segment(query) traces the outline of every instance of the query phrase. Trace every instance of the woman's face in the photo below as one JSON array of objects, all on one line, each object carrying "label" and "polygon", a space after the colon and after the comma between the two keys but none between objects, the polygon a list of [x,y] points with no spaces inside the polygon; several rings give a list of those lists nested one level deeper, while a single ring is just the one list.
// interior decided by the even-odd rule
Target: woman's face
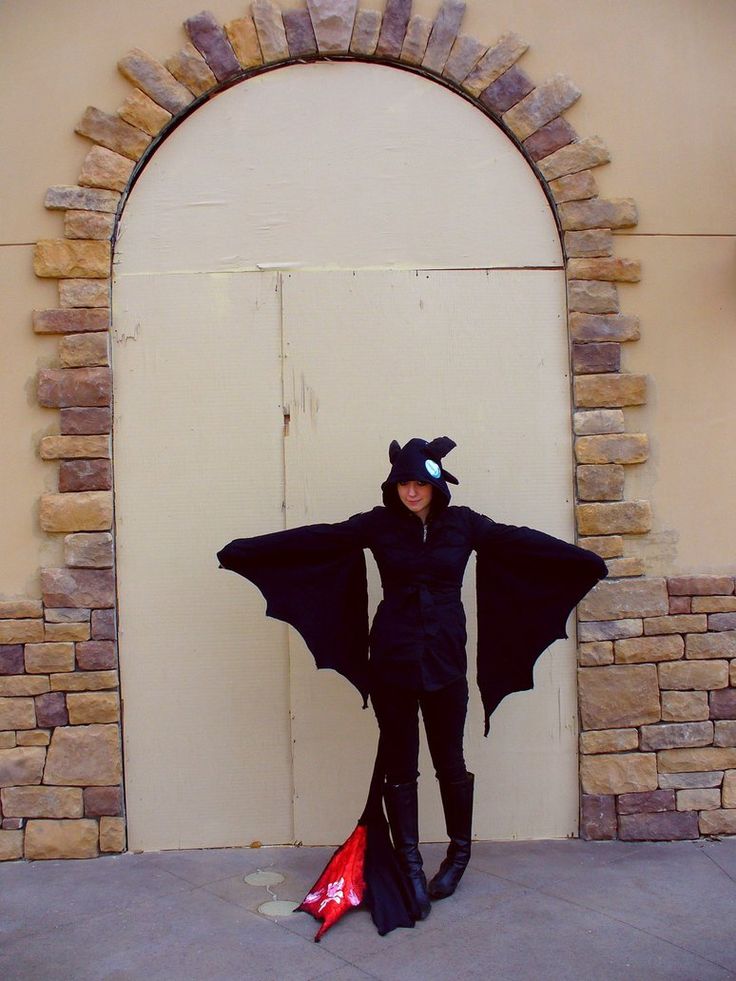
[{"label": "woman's face", "polygon": [[429,513],[433,489],[432,485],[423,481],[412,480],[398,483],[397,489],[400,500],[411,512],[419,516],[424,522]]}]

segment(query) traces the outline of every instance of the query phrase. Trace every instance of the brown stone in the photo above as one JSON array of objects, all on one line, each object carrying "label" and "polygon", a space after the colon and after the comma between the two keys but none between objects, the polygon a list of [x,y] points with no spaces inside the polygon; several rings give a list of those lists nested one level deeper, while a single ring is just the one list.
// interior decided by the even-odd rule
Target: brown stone
[{"label": "brown stone", "polygon": [[479,100],[484,107],[499,116],[518,103],[534,90],[534,84],[527,74],[517,65],[513,65],[482,92]]},{"label": "brown stone", "polygon": [[116,640],[115,609],[105,609],[92,611],[91,628],[92,626],[92,639],[107,640]]},{"label": "brown stone", "polygon": [[109,241],[65,240],[39,240],[34,247],[33,262],[35,276],[42,278],[104,278],[109,275],[111,258],[111,247]]},{"label": "brown stone", "polygon": [[[574,200],[584,200],[598,195],[598,188],[593,171],[586,170],[573,174],[564,176],[550,182],[549,186],[555,200],[559,204]],[[588,278],[583,276],[575,276],[571,278]],[[597,276],[592,278],[606,278]]]},{"label": "brown stone", "polygon": [[114,816],[122,814],[122,790],[120,786],[101,786],[85,788],[83,792],[84,798],[84,813],[86,817]]},{"label": "brown stone", "polygon": [[615,797],[611,795],[602,795],[582,794],[581,802],[580,837],[584,840],[611,840],[616,838],[617,832],[617,823],[615,803]]},{"label": "brown stone", "polygon": [[710,713],[710,719],[731,719],[736,718],[736,689],[732,688],[726,690],[718,691],[711,691],[709,695]]},{"label": "brown stone", "polygon": [[576,231],[565,231],[564,236],[565,253],[569,257],[600,257],[612,255],[613,249],[613,237],[611,229],[588,229]]},{"label": "brown stone", "polygon": [[668,578],[667,582],[670,595],[731,595],[734,590],[734,581],[733,577],[713,575],[699,575],[697,576],[682,576]]},{"label": "brown stone", "polygon": [[706,692],[684,691],[662,691],[661,695],[662,709],[662,721],[667,722],[676,722],[699,721],[707,720],[709,716],[708,696]]},{"label": "brown stone", "polygon": [[112,528],[113,506],[111,491],[84,491],[75,493],[57,494],[43,494],[40,501],[39,519],[42,530],[49,532],[101,531]]},{"label": "brown stone", "polygon": [[669,603],[669,613],[672,615],[688,614],[692,612],[691,602],[691,598],[686,596],[681,597],[675,596],[676,597],[670,596]]},{"label": "brown stone", "polygon": [[64,694],[59,692],[47,692],[39,695],[35,698],[37,725],[51,727],[68,725],[68,716]]},{"label": "brown stone", "polygon": [[[648,457],[649,441],[646,434],[633,433],[622,433],[585,436],[578,437],[575,442],[575,453],[577,461],[582,464],[624,464],[628,465],[645,462]],[[620,467],[621,481],[623,485],[623,468]]]},{"label": "brown stone", "polygon": [[443,0],[435,20],[430,39],[422,65],[426,70],[441,74],[447,61],[460,27],[466,6],[464,0]]},{"label": "brown stone", "polygon": [[35,619],[2,619],[0,623],[0,645],[14,645],[29,642],[43,642],[43,625],[42,621]]},{"label": "brown stone", "polygon": [[59,477],[59,492],[71,492],[93,490],[110,490],[112,486],[112,469],[110,460],[76,460],[72,461],[64,461],[60,464]]},{"label": "brown stone", "polygon": [[0,861],[12,861],[23,857],[23,850],[24,830],[2,830],[0,833]]},{"label": "brown stone", "polygon": [[648,813],[628,815],[620,815],[619,820],[619,836],[622,841],[650,841],[690,840],[698,837],[698,816],[696,812],[686,812],[671,811],[660,813]]},{"label": "brown stone", "polygon": [[125,831],[125,820],[121,817],[109,817],[105,816],[100,818],[99,836],[99,843],[100,851],[104,853],[119,853],[124,851],[126,838]]},{"label": "brown stone", "polygon": [[622,258],[571,258],[568,262],[567,273],[569,278],[583,280],[597,280],[630,283],[640,282],[641,276],[641,266],[640,261]]},{"label": "brown stone", "polygon": [[44,674],[74,670],[74,643],[68,642],[53,642],[49,643],[27,644],[25,648],[25,665],[27,673]]},{"label": "brown stone", "polygon": [[134,163],[129,158],[100,146],[95,145],[88,153],[83,162],[78,181],[79,185],[121,191],[125,189],[132,174]]},{"label": "brown stone", "polygon": [[62,308],[38,311],[34,311],[32,316],[33,328],[36,333],[47,334],[69,334],[107,331],[109,327],[110,311],[106,308]]},{"label": "brown stone", "polygon": [[289,53],[281,12],[278,6],[271,0],[253,0],[251,10],[256,29],[264,63],[268,64],[288,59]]},{"label": "brown stone", "polygon": [[609,578],[622,578],[643,576],[646,570],[644,562],[641,558],[635,557],[626,557],[613,559],[607,561],[607,566],[609,574]]},{"label": "brown stone", "polygon": [[613,663],[613,644],[609,641],[600,641],[596,642],[581,643],[578,648],[579,654],[579,662],[580,666],[599,666]]},{"label": "brown stone", "polygon": [[[566,175],[589,169],[607,163],[610,159],[610,153],[604,143],[597,137],[590,137],[575,143],[570,142],[541,159],[538,165],[543,177],[548,181],[554,180]],[[593,224],[580,226],[581,228],[594,227],[614,227],[608,222],[600,222]]]},{"label": "brown stone", "polygon": [[720,748],[707,746],[700,748],[669,749],[660,751],[657,755],[659,768],[662,773],[675,773],[714,770],[724,770],[736,768],[736,748]]},{"label": "brown stone", "polygon": [[654,813],[675,810],[675,791],[658,789],[646,792],[621,794],[617,800],[617,807],[618,813],[628,815],[642,813]]},{"label": "brown stone", "polygon": [[732,747],[736,746],[736,720],[719,720],[714,723],[715,727],[714,736],[714,745],[720,747]]},{"label": "brown stone", "polygon": [[736,596],[692,596],[692,613],[700,613],[736,612]]},{"label": "brown stone", "polygon": [[60,429],[62,434],[72,435],[110,434],[112,426],[112,415],[110,407],[70,407],[61,409],[60,416]]},{"label": "brown stone", "polygon": [[719,658],[736,658],[736,631],[701,634],[688,634],[686,638],[686,657],[694,659]]},{"label": "brown stone", "polygon": [[0,619],[10,619],[41,618],[43,615],[43,607],[41,601],[37,600],[16,599],[14,600],[0,600]]},{"label": "brown stone", "polygon": [[568,280],[568,306],[570,311],[599,314],[619,312],[618,292],[614,283],[580,280]]},{"label": "brown stone", "polygon": [[31,729],[35,728],[36,722],[34,703],[31,697],[22,698],[16,697],[0,697],[0,730],[6,731],[10,730]]},{"label": "brown stone", "polygon": [[66,536],[64,543],[64,561],[67,566],[85,568],[110,568],[113,564],[113,539],[110,533],[104,532],[96,534],[73,534]]},{"label": "brown stone", "polygon": [[381,11],[359,9],[357,12],[350,47],[351,53],[367,56],[372,56],[375,52],[378,42],[382,19]]},{"label": "brown stone", "polygon": [[664,689],[683,690],[710,690],[728,687],[728,661],[715,661],[688,661],[679,663],[659,664],[659,671],[660,687]]},{"label": "brown stone", "polygon": [[[357,8],[357,0],[307,0],[308,13],[319,50],[321,54],[345,53],[349,50]],[[288,33],[287,20],[284,14],[284,23]]]},{"label": "brown stone", "polygon": [[85,334],[72,334],[62,337],[59,344],[59,359],[63,368],[73,367],[104,366],[109,365],[109,347],[108,334],[100,332]]},{"label": "brown stone", "polygon": [[210,11],[202,11],[184,20],[184,27],[191,41],[206,61],[218,81],[224,81],[239,73],[241,67],[222,27]]},{"label": "brown stone", "polygon": [[50,741],[50,734],[49,730],[43,729],[33,729],[21,731],[17,733],[17,745],[22,746],[47,746]]},{"label": "brown stone", "polygon": [[88,621],[86,622],[64,623],[47,623],[45,626],[45,641],[52,642],[70,641],[72,642],[89,640],[90,634],[90,625]]},{"label": "brown stone", "polygon": [[580,760],[580,769],[581,781],[584,793],[604,795],[630,793],[653,790],[657,789],[656,754],[637,753],[608,754],[596,756],[583,756]]},{"label": "brown stone", "polygon": [[722,791],[722,800],[724,808],[736,808],[736,770],[729,770],[724,776]]},{"label": "brown stone", "polygon": [[487,52],[487,46],[476,38],[469,35],[459,35],[455,41],[443,70],[443,76],[459,85],[475,67],[480,59]]},{"label": "brown stone", "polygon": [[659,721],[661,714],[656,667],[650,664],[627,666],[617,665],[578,669],[579,696],[581,724],[584,729],[601,729],[629,727]]},{"label": "brown stone", "polygon": [[580,752],[584,754],[600,754],[614,752],[622,752],[639,749],[638,734],[635,728],[623,729],[593,730],[580,733]]},{"label": "brown stone", "polygon": [[[626,534],[643,534],[651,529],[651,507],[647,501],[627,501],[623,502],[579,504],[576,509],[578,532],[583,535]],[[617,616],[626,616],[621,611]],[[602,619],[599,617],[591,617],[591,619]]]},{"label": "brown stone", "polygon": [[608,535],[604,536],[582,537],[578,539],[578,545],[583,548],[593,551],[601,557],[605,559],[617,557],[623,555],[623,537],[616,535]]},{"label": "brown stone", "polygon": [[110,440],[109,436],[101,435],[87,435],[83,436],[59,435],[42,437],[40,445],[40,455],[42,460],[107,458],[111,456]]},{"label": "brown stone", "polygon": [[103,146],[135,161],[141,157],[151,142],[151,137],[127,123],[116,115],[109,114],[91,106],[86,109],[81,120],[75,128],[76,132]]},{"label": "brown stone", "polygon": [[114,216],[120,204],[121,194],[115,191],[104,189],[93,189],[76,185],[56,185],[48,188],[44,200],[44,207],[51,210],[62,210],[76,212],[85,212],[104,213]]},{"label": "brown stone", "polygon": [[601,622],[578,622],[578,629],[579,640],[586,642],[613,641],[619,638],[641,636],[643,631],[642,619],[633,619],[617,620]]},{"label": "brown stone", "polygon": [[225,24],[225,32],[236,56],[241,66],[246,69],[263,64],[263,58],[255,26],[251,17],[246,16],[231,21]]},{"label": "brown stone", "polygon": [[659,773],[659,784],[662,789],[675,789],[708,788],[720,787],[723,776],[723,771],[713,771],[701,772],[696,771],[688,773]]},{"label": "brown stone", "polygon": [[713,723],[709,721],[641,726],[641,749],[646,750],[660,750],[678,748],[710,746],[713,742]]},{"label": "brown stone", "polygon": [[591,410],[575,410],[573,418],[573,426],[575,434],[579,436],[619,433],[624,433],[624,415],[622,409],[593,409]]},{"label": "brown stone", "polygon": [[717,788],[706,789],[685,789],[677,792],[677,810],[712,810],[721,808],[721,791]]},{"label": "brown stone", "polygon": [[12,675],[22,673],[24,670],[23,644],[3,645],[0,645],[0,675]]},{"label": "brown stone", "polygon": [[69,693],[67,697],[69,720],[72,725],[101,723],[112,723],[120,721],[120,717],[118,696],[116,692],[84,692],[82,693]]},{"label": "brown stone", "polygon": [[0,750],[0,787],[7,787],[36,784],[40,784],[47,752],[45,748],[39,747],[18,747],[11,749]]},{"label": "brown stone", "polygon": [[432,28],[432,20],[420,15],[410,17],[399,58],[404,63],[415,65],[419,65],[423,59]]},{"label": "brown stone", "polygon": [[685,614],[687,615],[670,615],[644,619],[644,635],[650,635],[696,632],[703,632],[707,630],[707,622],[705,616]]},{"label": "brown stone", "polygon": [[104,279],[96,280],[74,279],[58,281],[60,304],[62,308],[109,308],[110,302],[110,279]]},{"label": "brown stone", "polygon": [[[0,676],[0,695],[7,696],[15,696],[36,695],[49,691],[50,685],[48,677],[35,676],[31,676],[24,674],[18,675]],[[41,725],[45,724],[39,719],[37,724]]]},{"label": "brown stone", "polygon": [[647,376],[626,373],[618,375],[603,374],[579,376],[574,379],[575,407],[582,408],[589,407],[593,408],[602,407],[612,408],[645,404],[647,396]]},{"label": "brown stone", "polygon": [[538,86],[528,95],[503,115],[503,120],[506,125],[520,140],[524,140],[547,123],[570,107],[580,97],[581,92],[567,76],[559,74]]},{"label": "brown stone", "polygon": [[[617,229],[631,227],[637,224],[638,216],[636,205],[632,199],[606,199],[597,198],[589,200],[570,202],[560,205],[558,211],[563,230],[578,230],[601,227]],[[610,260],[621,262],[625,260]]]},{"label": "brown stone", "polygon": [[295,58],[300,58],[317,54],[317,43],[309,11],[301,9],[283,11],[282,16],[290,55]]},{"label": "brown stone", "polygon": [[71,786],[105,786],[119,783],[122,773],[119,740],[119,727],[114,724],[104,725],[94,724],[78,726],[57,727],[53,733],[44,772],[43,784]]},{"label": "brown stone", "polygon": [[17,744],[16,735],[14,731],[5,731],[0,733],[0,749],[9,749],[14,748]]},{"label": "brown stone", "polygon": [[375,54],[379,58],[398,59],[403,43],[410,17],[412,4],[412,0],[386,0],[386,4]]},{"label": "brown stone", "polygon": [[217,84],[217,78],[192,43],[187,43],[181,50],[169,58],[165,63],[168,70],[177,80],[196,96],[204,95]]},{"label": "brown stone", "polygon": [[722,809],[720,810],[705,811],[700,814],[699,825],[700,833],[704,835],[736,835],[736,809]]},{"label": "brown stone", "polygon": [[624,488],[624,470],[622,466],[614,465],[604,466],[585,465],[577,467],[576,472],[577,487],[579,499],[585,501],[601,501],[622,500]]},{"label": "brown stone", "polygon": [[68,787],[27,786],[6,788],[1,791],[3,815],[31,818],[81,818],[83,814],[83,793],[80,788]]},{"label": "brown stone", "polygon": [[59,568],[41,568],[41,582],[46,606],[82,606],[94,609],[113,607],[115,600],[114,576],[112,570],[73,569]]},{"label": "brown stone", "polygon": [[583,344],[574,344],[572,351],[572,362],[574,374],[593,374],[605,372],[619,372],[621,364],[621,350],[620,345],[613,343],[587,343]]},{"label": "brown stone", "polygon": [[117,653],[114,641],[105,641],[96,640],[76,644],[77,667],[83,670],[91,670],[95,671],[108,670],[117,667]]},{"label": "brown stone", "polygon": [[27,823],[25,842],[25,857],[32,860],[53,859],[76,859],[96,857],[98,853],[98,826],[96,821],[87,819],[71,820],[32,819]]},{"label": "brown stone", "polygon": [[666,612],[668,607],[665,581],[661,579],[647,579],[635,582],[623,582],[609,583],[604,580],[597,585],[579,605],[578,616],[580,620],[614,620],[618,618],[656,616]]},{"label": "brown stone", "polygon": [[678,660],[682,658],[684,653],[684,643],[682,637],[678,635],[667,635],[663,636],[645,636],[615,641],[615,659],[617,663],[628,664]]},{"label": "brown stone", "polygon": [[[64,234],[67,239],[90,240],[109,240],[113,234],[115,223],[115,214],[80,210],[66,210],[64,217]],[[109,268],[101,275],[108,276]]]},{"label": "brown stone", "polygon": [[[571,144],[577,139],[577,133],[564,117],[560,116],[545,125],[523,142],[524,148],[533,160],[538,161],[549,157],[558,150]],[[559,177],[563,173],[572,173],[572,170],[564,170],[559,174],[554,174],[553,177]],[[581,170],[586,168],[580,166]]]},{"label": "brown stone", "polygon": [[[173,114],[159,105],[140,89],[135,88],[126,98],[117,111],[118,115],[125,121],[152,137],[157,135],[171,120]],[[191,94],[181,85],[187,99],[192,100]],[[170,76],[175,85],[180,85]]]},{"label": "brown stone", "polygon": [[[154,58],[139,48],[134,48],[118,61],[118,68],[122,74],[167,113],[168,118],[183,111],[192,101],[192,96],[188,89],[177,81],[167,69]],[[134,126],[153,136],[158,130],[151,133],[137,122],[133,118],[128,120]],[[145,118],[151,120],[150,110],[146,110]]]},{"label": "brown stone", "polygon": [[45,610],[45,619],[47,624],[63,624],[78,623],[90,620],[90,610],[83,608],[50,608]]},{"label": "brown stone", "polygon": [[50,679],[51,690],[58,691],[97,691],[105,689],[113,689],[118,687],[118,676],[115,670],[104,670],[102,671],[81,671],[59,674],[51,674]]},{"label": "brown stone", "polygon": [[462,87],[472,95],[476,97],[515,63],[528,48],[528,43],[515,33],[507,33],[500,38],[479,60],[474,68],[463,81]]}]

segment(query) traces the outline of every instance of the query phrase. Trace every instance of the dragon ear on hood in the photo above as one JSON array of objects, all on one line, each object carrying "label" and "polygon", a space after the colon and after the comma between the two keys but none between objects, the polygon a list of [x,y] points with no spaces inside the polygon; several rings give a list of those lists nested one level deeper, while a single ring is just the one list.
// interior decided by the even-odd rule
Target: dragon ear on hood
[{"label": "dragon ear on hood", "polygon": [[401,447],[397,440],[392,440],[389,447],[389,459],[390,463],[394,463],[401,450]]},{"label": "dragon ear on hood", "polygon": [[427,444],[425,451],[428,457],[438,463],[457,445],[452,439],[446,436],[442,436],[434,439]]}]

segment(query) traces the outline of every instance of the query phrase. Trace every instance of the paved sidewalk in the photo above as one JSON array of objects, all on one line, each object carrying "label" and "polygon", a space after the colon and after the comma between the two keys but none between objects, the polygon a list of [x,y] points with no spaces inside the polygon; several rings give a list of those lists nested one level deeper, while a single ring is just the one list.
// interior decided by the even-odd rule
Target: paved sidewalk
[{"label": "paved sidewalk", "polygon": [[[0,866],[0,977],[5,981],[122,981],[126,979],[201,981],[228,979],[351,981],[364,978],[433,981],[471,979],[605,981],[609,979],[685,981],[736,978],[736,838],[715,841],[643,843],[560,841],[477,844],[470,868],[455,896],[436,904],[428,921],[380,938],[364,910],[352,912],[317,945],[311,941],[317,924],[304,913],[272,919],[257,910],[267,900],[300,900],[331,853],[327,848],[280,848],[177,851],[105,857],[97,860],[7,863]],[[259,869],[279,872],[285,880],[271,888],[244,883],[244,876]],[[433,870],[444,850],[438,845],[424,846],[426,865]]]}]

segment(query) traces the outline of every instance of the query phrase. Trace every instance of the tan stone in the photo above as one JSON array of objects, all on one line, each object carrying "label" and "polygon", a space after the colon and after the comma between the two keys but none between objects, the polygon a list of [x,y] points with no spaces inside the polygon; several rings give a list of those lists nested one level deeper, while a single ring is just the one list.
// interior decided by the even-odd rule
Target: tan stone
[{"label": "tan stone", "polygon": [[582,643],[578,646],[579,655],[579,664],[582,666],[599,666],[613,663],[613,643],[610,641],[600,641],[596,642]]},{"label": "tan stone", "polygon": [[731,661],[730,672],[730,678],[729,682],[732,687],[736,687],[736,659]]},{"label": "tan stone", "polygon": [[510,68],[524,53],[528,47],[528,43],[515,33],[507,33],[498,39],[495,45],[489,48],[484,55],[480,58],[475,67],[462,82],[462,87],[473,96],[478,96],[494,81]]},{"label": "tan stone", "polygon": [[581,465],[576,468],[576,477],[578,498],[583,501],[614,501],[622,499],[624,488],[624,470],[622,466],[616,465]]},{"label": "tan stone", "polygon": [[572,258],[568,260],[567,272],[568,278],[583,280],[596,280],[635,283],[641,280],[641,264],[639,260],[614,257],[615,258]]},{"label": "tan stone", "polygon": [[7,817],[48,818],[83,818],[83,793],[81,788],[68,787],[27,786],[4,788],[0,794],[2,801],[2,812]]},{"label": "tan stone", "polygon": [[[77,493],[59,494],[44,494],[41,498],[39,515],[41,527],[48,532],[100,531],[110,529],[112,525],[112,493],[105,491],[86,491]],[[66,437],[72,439],[80,437]]]},{"label": "tan stone", "polygon": [[68,673],[52,674],[50,678],[50,687],[52,691],[96,691],[104,689],[113,689],[118,687],[118,675],[116,670],[102,670],[100,671],[77,671]]},{"label": "tan stone", "polygon": [[111,723],[120,721],[119,702],[117,692],[86,692],[82,693],[69,693],[66,699],[69,716],[70,725]]},{"label": "tan stone", "polygon": [[113,724],[107,725],[91,725],[61,726],[54,728],[43,777],[43,784],[71,786],[110,786],[120,782],[122,772],[119,739],[119,727]]},{"label": "tan stone", "polygon": [[354,24],[357,5],[357,0],[307,0],[307,6],[319,52],[323,54],[338,53],[345,53],[349,50]]},{"label": "tan stone", "polygon": [[[579,504],[576,508],[577,528],[580,535],[631,534],[643,534],[651,529],[652,517],[650,503],[645,501],[625,501],[621,502]],[[622,612],[616,616],[625,616]],[[602,619],[597,616],[590,619]]]},{"label": "tan stone", "polygon": [[95,280],[75,279],[69,280],[60,280],[58,284],[60,303],[61,308],[109,308],[110,298],[110,279]]},{"label": "tan stone", "polygon": [[415,15],[410,18],[399,58],[404,63],[415,65],[419,65],[424,57],[433,23],[430,19],[421,15]]},{"label": "tan stone", "polygon": [[24,830],[0,830],[0,861],[9,861],[19,859],[23,857],[23,850]]},{"label": "tan stone", "polygon": [[95,145],[88,153],[83,162],[78,181],[79,185],[121,191],[125,189],[131,176],[134,164],[130,159],[104,147]]},{"label": "tan stone", "polygon": [[15,732],[11,731],[0,731],[0,749],[13,749],[17,744],[17,740]]},{"label": "tan stone", "polygon": [[736,596],[692,596],[692,613],[705,613],[736,612]]},{"label": "tan stone", "polygon": [[648,636],[652,635],[697,632],[703,632],[707,630],[707,618],[703,615],[680,614],[649,618],[644,619],[644,634]]},{"label": "tan stone", "polygon": [[[563,147],[543,158],[537,165],[544,178],[548,181],[570,174],[575,173],[607,163],[610,159],[610,154],[607,147],[599,137],[590,137]],[[604,223],[601,227],[610,227]]]},{"label": "tan stone", "polygon": [[709,709],[707,693],[695,691],[661,691],[662,721],[669,722],[702,721],[709,719]]},{"label": "tan stone", "polygon": [[646,636],[615,641],[615,659],[617,663],[629,664],[677,660],[684,656],[684,643],[682,637],[678,635],[667,635],[665,636]]},{"label": "tan stone", "polygon": [[618,794],[650,791],[658,789],[656,759],[655,754],[637,753],[608,754],[597,756],[583,756],[580,761],[580,775],[584,793],[595,794]]},{"label": "tan stone", "polygon": [[[177,81],[163,65],[142,49],[134,48],[118,61],[118,68],[122,74],[164,111],[168,117],[183,111],[192,101],[192,96],[188,89]],[[127,120],[142,130],[134,120]],[[158,130],[148,135],[155,135]]]},{"label": "tan stone", "polygon": [[565,251],[568,257],[602,257],[611,255],[613,251],[613,236],[610,229],[598,228],[575,231],[565,231],[564,236]]},{"label": "tan stone", "polygon": [[35,245],[33,259],[35,275],[41,278],[103,278],[109,275],[111,256],[110,242],[104,241],[68,240],[41,240]]},{"label": "tan stone", "polygon": [[8,787],[41,783],[47,749],[40,747],[17,747],[10,749],[0,750],[0,787]]},{"label": "tan stone", "polygon": [[574,433],[578,436],[624,433],[624,415],[622,409],[591,409],[589,410],[575,410],[573,420]]},{"label": "tan stone", "polygon": [[36,720],[34,702],[32,698],[7,697],[0,697],[0,730],[34,729],[36,725]]},{"label": "tan stone", "polygon": [[[567,175],[549,183],[549,187],[557,204],[572,200],[581,200],[596,196],[598,192],[596,181],[592,171],[587,170],[575,174]],[[583,276],[576,276],[572,278],[589,278]],[[591,278],[606,278],[596,276]]]},{"label": "tan stone", "polygon": [[611,641],[621,638],[641,636],[643,632],[642,619],[632,618],[631,619],[596,622],[578,622],[578,633],[580,642],[588,642]]},{"label": "tan stone", "polygon": [[732,747],[736,746],[736,719],[732,720],[718,720],[714,723],[715,727],[714,738],[714,745],[720,747]]},{"label": "tan stone", "polygon": [[41,584],[45,603],[49,607],[84,607],[94,609],[104,609],[114,607],[116,599],[114,575],[111,569],[73,569],[63,568],[41,568]]},{"label": "tan stone", "polygon": [[448,59],[462,21],[466,5],[464,0],[443,0],[434,23],[429,44],[422,65],[426,70],[441,74]]},{"label": "tan stone", "polygon": [[503,121],[519,140],[524,140],[577,101],[581,94],[580,90],[566,75],[558,74],[541,84],[503,115]]},{"label": "tan stone", "polygon": [[645,563],[641,558],[635,557],[625,557],[612,559],[607,561],[607,566],[609,574],[609,578],[616,578],[635,577],[644,575],[645,571]]},{"label": "tan stone", "polygon": [[598,314],[616,313],[620,309],[616,285],[609,282],[578,280],[568,280],[568,309],[573,312],[578,312]]},{"label": "tan stone", "polygon": [[701,788],[697,789],[685,789],[677,791],[676,795],[677,803],[677,810],[700,810],[698,811],[719,809],[721,806],[721,791],[717,788]]},{"label": "tan stone", "polygon": [[351,53],[368,56],[374,55],[378,42],[382,18],[380,10],[361,10],[357,11],[350,47]]},{"label": "tan stone", "polygon": [[623,537],[616,535],[608,535],[604,536],[583,537],[578,540],[578,545],[583,548],[593,551],[601,557],[605,559],[619,557],[623,552]]},{"label": "tan stone", "polygon": [[621,618],[655,616],[665,614],[669,608],[665,580],[652,578],[633,582],[623,582],[609,583],[604,580],[598,584],[578,606],[578,616],[580,620],[615,620]]},{"label": "tan stone", "polygon": [[268,64],[288,59],[289,55],[288,46],[281,12],[277,5],[270,0],[253,0],[251,10],[256,29],[264,63]]},{"label": "tan stone", "polygon": [[43,622],[36,619],[6,619],[0,621],[0,644],[7,645],[43,641]]},{"label": "tan stone", "polygon": [[725,772],[722,787],[722,802],[724,808],[736,808],[736,769]]},{"label": "tan stone", "polygon": [[251,17],[246,16],[227,22],[224,26],[227,37],[241,66],[246,69],[263,64],[263,59],[254,22]]},{"label": "tan stone", "polygon": [[82,118],[75,128],[76,132],[107,148],[135,161],[141,157],[151,142],[151,138],[137,128],[130,125],[116,115],[106,113],[90,105],[85,111]]},{"label": "tan stone", "polygon": [[182,49],[166,61],[166,68],[177,80],[196,96],[204,95],[214,87],[217,83],[216,77],[193,44],[187,42]]},{"label": "tan stone", "polygon": [[699,830],[702,835],[736,835],[736,809],[723,809],[719,810],[703,811],[699,818]]},{"label": "tan stone", "polygon": [[[95,211],[73,210],[66,210],[64,217],[64,232],[66,239],[83,240],[107,240],[111,238],[114,230],[116,217],[114,213],[104,213]],[[106,276],[110,273],[108,267],[100,276]]]},{"label": "tan stone", "polygon": [[38,618],[43,617],[43,607],[40,600],[16,599],[18,600],[0,600],[0,619],[15,619]]},{"label": "tan stone", "polygon": [[[147,95],[139,89],[134,89],[126,98],[117,111],[120,118],[152,137],[157,135],[170,121],[172,117],[171,113],[159,105]],[[187,92],[187,96],[191,99],[191,94]]]},{"label": "tan stone", "polygon": [[45,626],[45,642],[73,641],[85,641],[90,639],[90,625],[88,620],[84,622],[54,623],[47,623]]},{"label": "tan stone", "polygon": [[100,816],[99,835],[100,851],[104,853],[119,853],[125,850],[125,821],[123,817]]},{"label": "tan stone", "polygon": [[611,314],[596,314],[573,312],[569,316],[569,325],[572,340],[576,343],[587,343],[610,342],[623,343],[640,339],[640,323],[638,318],[633,316],[619,313]]},{"label": "tan stone", "polygon": [[27,823],[25,843],[25,858],[34,860],[51,859],[76,859],[96,857],[98,853],[98,822],[91,819],[67,820],[32,819]]},{"label": "tan stone", "polygon": [[624,729],[594,730],[580,733],[580,752],[584,754],[599,754],[625,751],[638,749],[638,734],[635,728]]},{"label": "tan stone", "polygon": [[65,672],[74,670],[74,644],[70,642],[53,642],[49,643],[27,644],[25,648],[25,665],[27,673],[48,674],[52,672]]},{"label": "tan stone", "polygon": [[[648,458],[649,448],[649,442],[647,434],[633,433],[621,433],[619,434],[603,434],[578,437],[575,442],[575,452],[577,461],[582,464],[594,464],[598,465],[611,464],[629,465],[644,462]],[[623,472],[621,468],[621,481],[623,481]]]},{"label": "tan stone", "polygon": [[704,634],[688,634],[686,638],[686,657],[694,659],[719,658],[736,658],[736,631],[726,631],[722,632],[712,632]]},{"label": "tan stone", "polygon": [[671,595],[731,595],[734,590],[734,578],[729,576],[707,575],[699,575],[695,576],[681,576],[668,578],[668,588]]},{"label": "tan stone", "polygon": [[71,567],[96,568],[110,568],[113,564],[113,541],[111,533],[102,533],[94,534],[74,534],[66,536],[64,543],[64,559],[66,564]]},{"label": "tan stone", "polygon": [[445,77],[458,84],[462,83],[463,81],[475,67],[487,50],[487,45],[470,35],[459,35],[454,43],[442,73]]},{"label": "tan stone", "polygon": [[621,666],[617,665],[578,669],[579,695],[581,723],[583,729],[603,729],[629,727],[660,721],[661,714],[656,668],[652,663],[643,665]]},{"label": "tan stone", "polygon": [[74,334],[63,336],[59,344],[59,356],[61,367],[103,366],[109,364],[109,342],[107,333],[97,332],[84,334]]},{"label": "tan stone", "polygon": [[83,436],[71,435],[43,436],[40,445],[40,455],[43,460],[66,459],[110,459],[111,455],[109,435],[89,435]]},{"label": "tan stone", "polygon": [[558,212],[564,230],[578,230],[603,227],[616,229],[631,227],[637,224],[638,216],[636,205],[632,199],[613,199],[609,200],[598,198],[588,200],[569,202],[559,206]]},{"label": "tan stone", "polygon": [[661,689],[684,690],[714,690],[728,687],[728,662],[724,660],[716,661],[687,661],[679,663],[659,664],[659,681]]},{"label": "tan stone", "polygon": [[17,733],[17,745],[22,746],[39,746],[43,747],[48,746],[50,739],[50,730],[44,729],[32,729]]},{"label": "tan stone", "polygon": [[122,196],[119,192],[106,189],[97,189],[73,185],[55,185],[48,188],[44,198],[44,206],[51,210],[67,210],[97,212],[103,212],[113,214],[117,211]]},{"label": "tan stone", "polygon": [[31,676],[24,674],[22,675],[0,676],[0,696],[33,696],[49,692],[50,688],[50,682],[48,677]]}]

